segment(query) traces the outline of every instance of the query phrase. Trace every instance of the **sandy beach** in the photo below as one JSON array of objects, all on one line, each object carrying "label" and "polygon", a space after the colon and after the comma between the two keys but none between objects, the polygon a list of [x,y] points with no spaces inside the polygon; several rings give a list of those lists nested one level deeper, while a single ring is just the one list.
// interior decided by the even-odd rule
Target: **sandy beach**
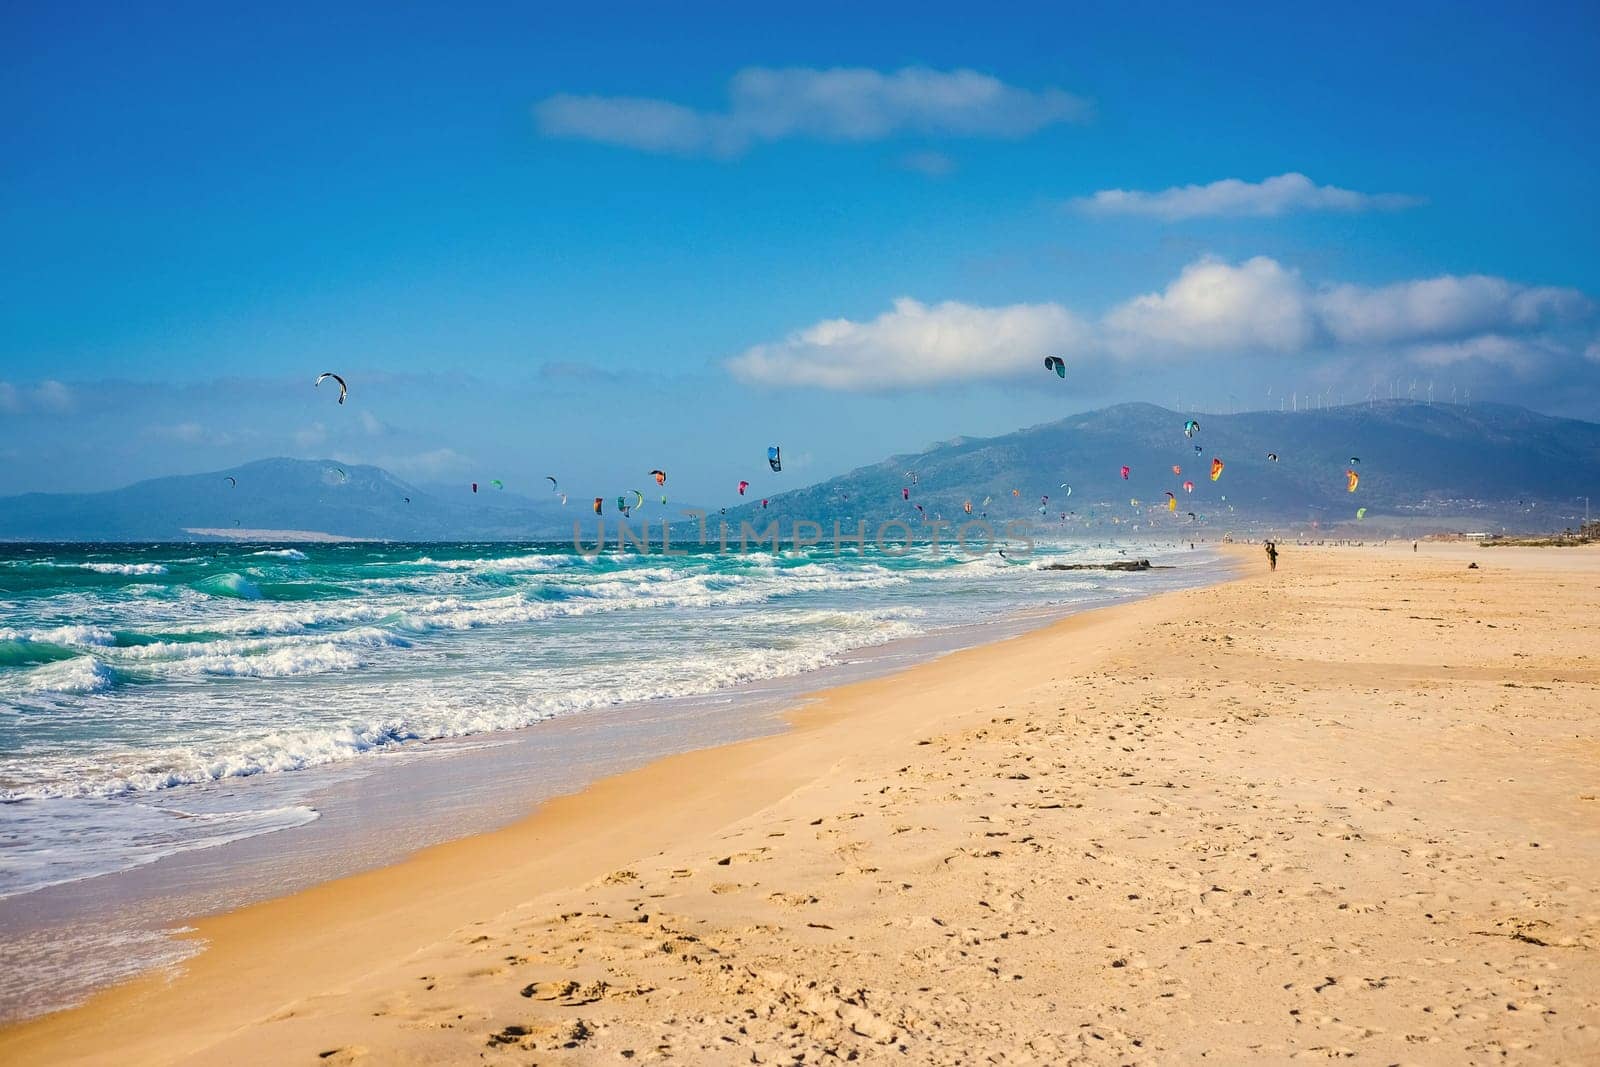
[{"label": "sandy beach", "polygon": [[1240,548],[1238,580],[1101,610],[887,677],[832,690],[793,714],[789,733],[669,758],[546,805],[512,827],[421,851],[405,862],[193,924],[208,947],[177,975],[140,978],[74,1009],[0,1031],[5,1063],[811,1063],[832,1058],[920,1063],[1232,1063],[1357,1057],[1372,1063],[1591,1063],[1600,1058],[1600,626],[1600,552],[1584,549],[1288,547],[1275,574],[1256,548]]}]

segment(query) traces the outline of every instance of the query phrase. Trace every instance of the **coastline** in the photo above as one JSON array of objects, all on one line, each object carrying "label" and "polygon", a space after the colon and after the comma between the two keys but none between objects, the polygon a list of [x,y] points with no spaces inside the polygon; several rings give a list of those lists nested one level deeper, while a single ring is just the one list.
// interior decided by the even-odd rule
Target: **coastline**
[{"label": "coastline", "polygon": [[1200,552],[1166,576],[1056,590],[1063,598],[994,615],[983,622],[943,626],[834,654],[827,665],[795,674],[742,681],[706,694],[629,702],[546,719],[534,725],[387,748],[360,759],[305,768],[291,774],[253,775],[184,787],[175,803],[185,811],[228,810],[294,814],[294,826],[201,849],[171,852],[153,862],[71,880],[36,892],[0,897],[0,1009],[0,1027],[80,1005],[99,991],[144,973],[164,970],[197,953],[203,941],[173,937],[196,917],[219,914],[400,861],[425,847],[504,828],[553,798],[579,791],[592,782],[675,753],[718,746],[787,729],[782,715],[822,690],[891,673],[959,649],[1027,632],[1098,604],[1116,603],[1212,581],[1227,568],[1214,552]]},{"label": "coastline", "polygon": [[[545,1032],[545,1020],[509,1022],[476,1003],[450,1023],[450,1013],[414,1003],[407,990],[425,976],[456,969],[478,938],[501,942],[511,930],[576,901],[580,916],[598,895],[606,921],[629,922],[640,936],[687,946],[706,939],[680,923],[665,935],[654,927],[672,923],[659,913],[677,903],[688,916],[694,910],[673,899],[728,867],[723,883],[741,888],[709,895],[735,903],[744,897],[743,864],[767,863],[765,838],[799,841],[846,833],[831,821],[853,822],[856,816],[826,810],[865,781],[882,784],[884,795],[907,788],[893,765],[923,754],[925,744],[949,752],[950,744],[936,739],[953,731],[977,749],[986,744],[985,730],[1008,733],[1024,707],[1056,711],[1055,721],[1030,724],[1054,735],[1067,720],[1081,728],[1087,719],[1115,715],[1117,730],[1147,731],[1124,720],[1185,701],[1200,702],[1176,717],[1187,724],[1209,715],[1233,736],[1248,732],[1258,719],[1270,725],[1298,724],[1299,718],[1266,710],[1248,716],[1237,710],[1248,694],[1227,684],[1196,687],[1190,676],[1201,667],[1154,645],[1147,675],[1118,676],[1109,667],[1170,631],[1191,635],[1208,659],[1239,655],[1213,631],[1252,627],[1249,609],[1266,595],[1265,576],[1249,546],[1244,578],[1084,612],[1019,636],[954,652],[890,675],[823,691],[787,716],[793,728],[775,735],[668,757],[552,801],[509,827],[425,849],[400,862],[197,922],[194,937],[208,942],[208,949],[186,963],[180,976],[150,975],[99,993],[84,1005],[0,1030],[0,1048],[8,1062],[181,1062],[189,1058],[246,1062],[323,1057],[328,1063],[360,1059],[362,1049],[383,1048],[372,1062],[476,1055],[487,1048],[491,1058],[536,1048],[582,1061],[608,1042],[632,1038],[644,1017],[677,1015],[679,1007],[650,1007],[656,987],[637,983],[628,997],[576,998],[576,990],[546,998],[539,992],[521,996],[513,970],[522,965],[487,956],[460,974],[497,987],[490,1000],[509,990],[509,1003],[527,1016],[612,1012],[616,1022],[583,1022],[584,1034],[567,1053],[561,1049],[573,1032],[571,1020]],[[1274,578],[1318,610],[1329,611],[1330,586],[1382,580],[1392,583],[1439,577],[1465,566],[1455,554],[1432,551],[1408,564],[1400,550],[1295,549]],[[1342,648],[1330,653],[1314,635],[1297,634],[1303,658],[1270,646],[1271,632],[1247,637],[1258,660],[1274,660],[1281,675],[1285,662],[1314,663],[1336,681],[1319,680],[1324,687],[1397,687],[1391,662]],[[827,994],[834,1002],[807,1011],[833,1019],[831,1040],[873,1048],[922,1039],[906,1013],[867,1008],[847,997]],[[1432,662],[1446,651],[1437,634],[1426,634],[1412,642],[1405,670],[1434,684],[1457,677],[1488,685],[1509,670],[1528,672],[1527,664],[1496,663],[1464,667]],[[776,920],[756,917],[765,907],[791,919],[810,910],[806,899],[835,895],[801,884],[778,887],[763,877],[760,906],[732,904],[752,941],[781,937],[761,929]],[[1034,789],[1042,775],[1008,767],[1021,757],[1014,751],[990,761],[975,757],[968,772],[996,785],[977,799],[987,813],[998,789]],[[1482,579],[1537,581],[1543,597],[1564,586],[1535,564],[1524,569],[1502,552],[1480,554]],[[818,920],[783,936],[832,942],[879,928],[885,916],[864,914],[856,909],[852,926]],[[842,878],[894,910],[901,891],[878,888],[880,867],[868,874],[818,873],[811,883],[833,888]],[[1550,816],[1542,847],[1559,840],[1600,855],[1594,836]],[[1058,696],[1064,678],[1079,700],[1090,676],[1108,700],[1125,687],[1135,699],[1076,708]],[[1165,774],[1199,771],[1203,746],[1157,753]],[[1561,669],[1592,689],[1596,669],[1590,637]],[[1581,953],[1584,977],[1595,977],[1593,924],[1563,933]],[[1062,781],[1061,796],[1045,803],[1018,800],[1037,812],[1074,810],[1073,792],[1089,788],[1087,781]],[[797,1005],[806,998],[781,979],[761,978],[768,1002]],[[1191,691],[1143,692],[1163,670],[1183,675]],[[1600,1021],[1584,1016],[1595,1000],[1591,987],[1588,1005],[1568,1010],[1566,1024],[1587,1022],[1590,1042]],[[672,903],[644,905],[644,921],[620,917],[623,901],[666,900]],[[1369,604],[1355,623],[1363,647],[1376,638]],[[589,945],[596,949],[621,935],[609,928],[589,931]],[[917,812],[895,811],[912,826],[887,836],[917,838]],[[692,1043],[707,1024],[684,1020],[677,1036]],[[1229,892],[1214,885],[1199,891],[1200,909],[1215,918],[1220,906],[1204,902],[1207,894]],[[1394,576],[1363,575],[1377,559],[1393,564]],[[1111,967],[1137,976],[1148,968],[1129,957]],[[987,970],[983,963],[949,957],[942,966]],[[734,1050],[701,1044],[701,1054],[722,1061]],[[1544,650],[1534,650],[1541,682],[1551,681]],[[1116,905],[1100,900],[1099,927]],[[970,826],[947,832],[984,841]],[[666,864],[660,885],[646,868]],[[1095,845],[1113,860],[1116,841]],[[673,868],[671,861],[695,855],[699,861]],[[919,1009],[925,1018],[939,1015],[937,1004]],[[1286,692],[1305,681],[1274,681]],[[1150,827],[1140,822],[1138,841],[1149,837]],[[1593,582],[1573,595],[1593,597]],[[1296,787],[1315,794],[1314,778]],[[973,860],[967,842],[957,861]],[[1001,837],[1022,835],[1009,829],[992,831]],[[1580,563],[1592,567],[1596,555],[1588,553]],[[1036,845],[1045,835],[1037,830],[1028,835]],[[1390,792],[1397,784],[1385,781],[1376,786]],[[882,990],[884,1000],[904,990]],[[410,1019],[397,1030],[391,1019]],[[1291,572],[1297,560],[1309,569]],[[1217,616],[1219,604],[1234,609]],[[689,1003],[687,990],[674,996]],[[1400,650],[1390,639],[1382,648]]]}]

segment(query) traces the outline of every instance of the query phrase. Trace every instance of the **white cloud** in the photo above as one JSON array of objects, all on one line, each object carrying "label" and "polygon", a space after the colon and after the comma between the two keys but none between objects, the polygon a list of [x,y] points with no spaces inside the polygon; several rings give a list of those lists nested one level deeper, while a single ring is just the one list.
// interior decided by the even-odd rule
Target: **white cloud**
[{"label": "white cloud", "polygon": [[586,140],[651,152],[694,153],[707,151],[730,154],[738,150],[732,141],[724,142],[714,119],[677,104],[645,98],[588,96],[557,94],[534,105],[535,119],[542,133],[550,137]]},{"label": "white cloud", "polygon": [[991,76],[963,68],[946,72],[911,66],[889,73],[862,68],[754,68],[742,70],[730,81],[726,111],[704,111],[653,98],[557,94],[534,105],[535,120],[545,136],[587,140],[652,152],[736,156],[753,144],[799,137],[828,141],[864,142],[905,134],[1013,138],[1024,137],[1052,124],[1086,120],[1091,110],[1087,101],[1056,88],[1034,91],[1011,86]]},{"label": "white cloud", "polygon": [[387,432],[388,428],[383,422],[366,410],[361,410],[359,414],[359,420],[365,432],[370,436],[380,436]]},{"label": "white cloud", "polygon": [[1458,340],[1411,345],[1406,351],[1410,361],[1423,367],[1440,368],[1471,361],[1493,364],[1521,372],[1528,372],[1549,361],[1550,357],[1559,355],[1561,351],[1540,338],[1517,338],[1494,334],[1486,334]]},{"label": "white cloud", "polygon": [[1203,217],[1240,216],[1273,217],[1300,211],[1327,211],[1354,212],[1401,209],[1426,202],[1421,198],[1393,193],[1369,194],[1327,185],[1319,186],[1303,174],[1291,172],[1254,183],[1232,178],[1201,185],[1173,187],[1154,192],[1117,189],[1102,190],[1071,202],[1080,210],[1090,214],[1147,216],[1172,221]]},{"label": "white cloud", "polygon": [[1163,293],[1140,296],[1113,309],[1105,318],[1108,341],[1119,350],[1145,355],[1154,346],[1204,350],[1236,349],[1287,352],[1344,345],[1383,345],[1466,339],[1494,333],[1523,333],[1554,324],[1579,320],[1593,313],[1594,304],[1577,289],[1525,286],[1499,277],[1446,275],[1376,287],[1341,284],[1312,289],[1298,273],[1267,257],[1256,257],[1237,266],[1209,257],[1188,265]]},{"label": "white cloud", "polygon": [[1578,290],[1547,287],[1528,287],[1500,278],[1481,275],[1448,276],[1404,282],[1376,288],[1347,285],[1334,286],[1317,295],[1319,313],[1334,339],[1351,343],[1380,343],[1431,338],[1457,337],[1493,329],[1535,327],[1547,321],[1582,317],[1592,309],[1592,303]]},{"label": "white cloud", "polygon": [[1024,304],[987,308],[952,301],[930,306],[905,297],[894,302],[893,309],[870,321],[827,320],[795,333],[777,343],[754,346],[729,362],[730,371],[745,381],[841,389],[887,388],[1014,376],[1042,368],[1043,356],[1086,341],[1090,329],[1059,304]]},{"label": "white cloud", "polygon": [[[1266,355],[1311,359],[1370,358],[1379,353],[1430,368],[1470,362],[1527,372],[1578,357],[1584,344],[1570,335],[1595,313],[1595,304],[1577,290],[1527,286],[1490,276],[1444,276],[1375,287],[1344,284],[1314,288],[1298,272],[1266,256],[1235,264],[1205,256],[1185,267],[1165,289],[1133,297],[1095,318],[1054,302],[988,308],[954,301],[929,306],[905,297],[872,321],[824,320],[772,343],[753,346],[727,362],[731,372],[745,381],[847,390],[925,386],[1042,373],[1042,356],[1071,350],[1077,362],[1110,356],[1128,365]],[[1600,361],[1600,342],[1592,343],[1585,354]]]},{"label": "white cloud", "polygon": [[1266,257],[1256,257],[1236,266],[1208,257],[1187,266],[1163,292],[1141,295],[1113,309],[1104,319],[1111,345],[1121,353],[1142,355],[1161,347],[1294,351],[1304,348],[1315,335],[1315,323],[1308,307],[1307,289],[1299,274]]}]

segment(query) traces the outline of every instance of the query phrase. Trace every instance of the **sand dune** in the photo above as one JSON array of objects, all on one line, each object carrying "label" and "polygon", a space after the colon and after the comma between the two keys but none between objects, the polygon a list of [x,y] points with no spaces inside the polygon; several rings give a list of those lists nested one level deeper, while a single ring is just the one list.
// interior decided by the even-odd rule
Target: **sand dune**
[{"label": "sand dune", "polygon": [[1600,1063],[1600,626],[1600,554],[1588,551],[1305,549],[1289,546],[1275,575],[1249,550],[1240,581],[1091,613],[1039,632],[830,693],[797,714],[793,733],[663,761],[552,805],[509,830],[430,850],[401,865],[199,924],[214,945],[178,979],[136,982],[75,1010],[0,1033],[6,1062],[387,1063],[814,1063],[831,1059],[943,1064],[1274,1062],[1354,1058],[1369,1063]]}]

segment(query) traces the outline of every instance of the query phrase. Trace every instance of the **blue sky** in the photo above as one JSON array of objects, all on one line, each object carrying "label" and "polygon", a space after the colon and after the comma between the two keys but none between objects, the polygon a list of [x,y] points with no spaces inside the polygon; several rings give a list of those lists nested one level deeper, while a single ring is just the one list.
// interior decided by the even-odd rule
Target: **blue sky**
[{"label": "blue sky", "polygon": [[[809,5],[776,15],[723,6],[557,11],[538,6],[383,4],[234,12],[212,5],[10,5],[0,50],[0,492],[95,488],[279,454],[379,462],[417,481],[534,483],[549,469],[601,493],[665,465],[683,497],[718,501],[781,440],[795,484],[958,434],[991,434],[1122,399],[1205,409],[1277,405],[1284,394],[1352,400],[1395,389],[1510,400],[1574,416],[1600,411],[1600,264],[1596,263],[1600,12],[1592,5],[1343,5],[1310,14],[1171,5],[1010,7]],[[326,368],[346,373],[353,393],[342,409],[309,382]],[[1067,358],[1068,381],[1045,376],[1041,354]]]}]

